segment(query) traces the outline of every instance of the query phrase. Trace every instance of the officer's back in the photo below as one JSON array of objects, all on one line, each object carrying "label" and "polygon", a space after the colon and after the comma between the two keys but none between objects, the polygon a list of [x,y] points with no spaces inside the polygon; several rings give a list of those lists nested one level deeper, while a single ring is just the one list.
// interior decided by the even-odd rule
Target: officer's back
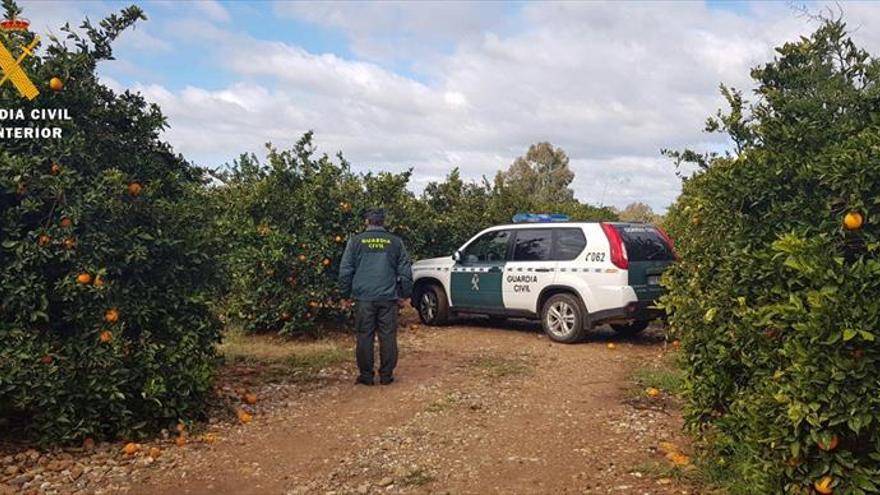
[{"label": "officer's back", "polygon": [[397,300],[400,295],[397,287],[399,272],[407,270],[401,266],[401,259],[405,253],[402,241],[398,237],[379,226],[368,226],[365,231],[352,237],[348,247],[352,250],[353,263],[356,268],[352,276],[351,289],[351,297],[356,300],[367,301]]},{"label": "officer's back", "polygon": [[355,324],[357,333],[356,357],[360,373],[356,383],[367,385],[374,384],[374,364],[373,349],[375,336],[378,332],[380,344],[380,361],[379,374],[381,384],[393,383],[393,374],[398,358],[397,339],[398,303],[411,296],[412,284],[411,261],[401,240],[384,229],[384,211],[380,209],[369,210],[366,216],[367,226],[365,231],[352,237],[348,242],[341,263],[339,277],[339,288],[343,297],[352,297],[356,302]]}]

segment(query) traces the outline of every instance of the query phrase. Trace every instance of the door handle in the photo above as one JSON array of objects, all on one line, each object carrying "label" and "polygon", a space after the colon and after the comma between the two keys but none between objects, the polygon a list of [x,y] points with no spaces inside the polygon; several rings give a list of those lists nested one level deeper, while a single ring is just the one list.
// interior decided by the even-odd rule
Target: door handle
[{"label": "door handle", "polygon": [[501,268],[496,266],[497,267],[490,267],[488,270],[488,272],[500,272],[502,271]]},{"label": "door handle", "polygon": [[535,272],[549,272],[552,270],[548,268],[537,268],[536,267]]}]

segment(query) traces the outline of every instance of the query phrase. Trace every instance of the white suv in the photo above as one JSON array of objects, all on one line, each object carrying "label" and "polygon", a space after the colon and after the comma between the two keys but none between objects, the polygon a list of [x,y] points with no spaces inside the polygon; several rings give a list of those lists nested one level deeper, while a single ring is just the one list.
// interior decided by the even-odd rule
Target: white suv
[{"label": "white suv", "polygon": [[456,313],[482,314],[499,320],[509,317],[540,318],[544,330],[550,338],[558,342],[571,343],[583,338],[587,330],[599,324],[609,323],[618,333],[635,334],[645,329],[650,321],[664,314],[652,304],[663,291],[660,282],[660,274],[675,258],[671,240],[662,229],[648,224],[557,222],[547,216],[535,216],[540,220],[490,227],[473,237],[451,256],[417,261],[413,266],[414,281],[413,302],[424,324],[441,325]]}]

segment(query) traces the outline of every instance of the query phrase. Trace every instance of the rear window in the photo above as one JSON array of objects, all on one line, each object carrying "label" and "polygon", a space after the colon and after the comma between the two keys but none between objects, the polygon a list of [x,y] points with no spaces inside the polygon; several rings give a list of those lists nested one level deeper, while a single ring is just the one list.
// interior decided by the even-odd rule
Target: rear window
[{"label": "rear window", "polygon": [[584,249],[586,245],[586,239],[581,229],[567,228],[565,229],[556,229],[556,242],[555,247],[554,260],[565,261],[574,260]]},{"label": "rear window", "polygon": [[546,261],[551,259],[553,233],[551,229],[542,229],[538,230],[517,230],[514,245],[513,261]]},{"label": "rear window", "polygon": [[629,261],[655,261],[674,260],[674,255],[671,248],[656,228],[650,225],[617,225],[616,227],[624,242]]}]

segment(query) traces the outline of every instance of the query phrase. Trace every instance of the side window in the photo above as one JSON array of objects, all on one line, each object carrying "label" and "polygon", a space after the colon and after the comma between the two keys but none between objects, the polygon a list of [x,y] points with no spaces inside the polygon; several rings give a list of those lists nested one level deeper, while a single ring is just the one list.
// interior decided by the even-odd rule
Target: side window
[{"label": "side window", "polygon": [[533,230],[517,230],[514,245],[513,261],[547,261],[552,259],[552,243],[553,234],[552,229],[535,229]]},{"label": "side window", "polygon": [[574,228],[566,228],[564,229],[556,229],[556,237],[555,250],[553,259],[560,261],[569,261],[575,259],[584,249],[586,245],[586,240],[582,230]]},{"label": "side window", "polygon": [[473,241],[464,249],[462,259],[466,263],[505,261],[511,232],[507,230],[500,230],[486,233]]}]

